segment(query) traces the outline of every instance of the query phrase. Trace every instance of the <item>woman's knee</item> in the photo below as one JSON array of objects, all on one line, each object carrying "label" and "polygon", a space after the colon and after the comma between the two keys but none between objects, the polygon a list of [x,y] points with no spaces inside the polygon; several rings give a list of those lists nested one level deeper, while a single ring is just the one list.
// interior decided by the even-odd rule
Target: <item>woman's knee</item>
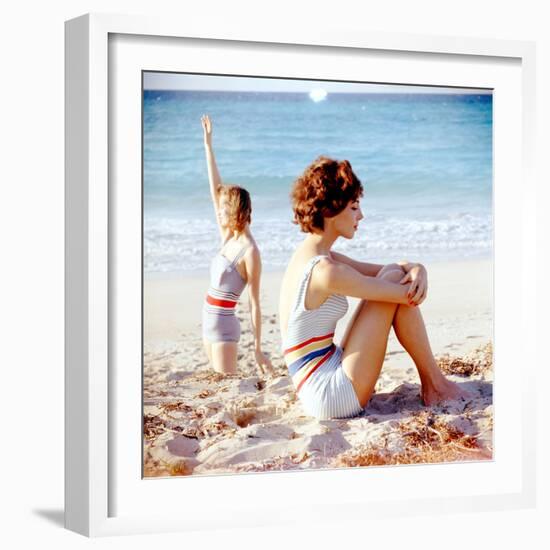
[{"label": "woman's knee", "polygon": [[[400,282],[405,274],[401,267],[396,264],[397,268],[390,268],[384,271],[382,270],[378,273],[377,277],[388,281],[397,283]],[[384,266],[387,267],[389,266]]]},{"label": "woman's knee", "polygon": [[[388,273],[396,272],[400,274],[401,274],[401,278],[405,273],[405,269],[404,271],[403,267],[396,263],[391,263],[393,264],[387,264],[378,272],[377,277],[380,278],[384,278],[386,277]],[[393,274],[392,277],[394,276]]]}]

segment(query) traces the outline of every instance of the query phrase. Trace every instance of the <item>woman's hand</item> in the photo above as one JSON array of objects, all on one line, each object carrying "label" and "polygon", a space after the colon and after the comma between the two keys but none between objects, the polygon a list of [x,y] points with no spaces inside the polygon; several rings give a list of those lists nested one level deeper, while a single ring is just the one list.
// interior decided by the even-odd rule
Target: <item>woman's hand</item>
[{"label": "woman's hand", "polygon": [[274,370],[270,359],[266,357],[264,353],[260,350],[255,350],[255,358],[259,368],[262,374],[273,374]]},{"label": "woman's hand", "polygon": [[209,116],[204,114],[201,118],[202,128],[203,126],[203,132],[204,142],[205,146],[212,146],[212,124]]},{"label": "woman's hand", "polygon": [[421,264],[413,264],[412,266],[401,280],[399,284],[406,284],[410,282],[410,284],[407,295],[410,305],[416,306],[421,304],[425,299],[427,295],[427,289],[428,285],[426,268]]}]

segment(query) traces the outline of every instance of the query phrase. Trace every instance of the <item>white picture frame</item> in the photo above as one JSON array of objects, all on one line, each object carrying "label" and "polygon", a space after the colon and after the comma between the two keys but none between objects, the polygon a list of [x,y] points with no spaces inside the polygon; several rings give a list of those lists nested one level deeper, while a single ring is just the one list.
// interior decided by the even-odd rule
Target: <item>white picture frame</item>
[{"label": "white picture frame", "polygon": [[[167,18],[103,15],[85,15],[66,23],[66,295],[65,354],[66,384],[65,527],[89,537],[294,522],[299,510],[301,521],[322,521],[399,516],[423,513],[509,509],[535,506],[535,431],[526,418],[535,415],[534,333],[526,321],[535,317],[535,288],[529,284],[527,266],[535,265],[535,185],[532,177],[534,143],[535,45],[529,42],[346,31],[334,29],[230,29],[216,23],[176,22]],[[134,412],[141,409],[139,377],[122,363],[132,364],[126,350],[142,348],[133,333],[112,332],[125,314],[128,318],[142,306],[118,285],[119,272],[135,272],[134,256],[126,256],[119,243],[131,238],[126,230],[141,213],[138,194],[125,196],[125,212],[119,208],[123,187],[112,185],[126,165],[131,183],[137,164],[124,164],[135,155],[137,143],[136,99],[142,88],[131,91],[124,108],[115,101],[121,86],[132,86],[141,70],[184,70],[217,73],[215,56],[191,54],[192,49],[207,43],[209,51],[226,51],[231,74],[268,75],[261,59],[270,55],[269,70],[277,72],[277,58],[284,59],[285,77],[345,78],[349,58],[369,62],[376,82],[494,88],[497,149],[495,156],[495,355],[497,389],[495,393],[496,459],[486,464],[433,465],[396,468],[359,468],[288,475],[284,473],[155,480],[142,480],[135,467],[142,460],[135,452],[142,442],[121,438],[140,435]],[[514,277],[516,303],[505,302],[510,276],[503,267],[511,253],[520,258],[522,268]],[[331,509],[302,509],[289,495],[290,487],[309,492],[308,502],[331,501]],[[215,507],[199,495],[214,494],[242,495],[231,501],[221,498]],[[160,495],[171,500],[170,513],[155,511],[153,504]],[[506,214],[513,207],[521,231],[511,232]],[[521,417],[507,408],[514,391],[519,395]],[[176,499],[183,489],[191,497],[192,509]],[[128,139],[112,148],[121,124]],[[368,482],[369,494],[350,490]],[[512,374],[512,362],[519,360],[523,367]],[[188,47],[189,56],[178,55],[179,47]],[[139,271],[127,289],[142,279]],[[514,324],[521,337],[510,338]],[[327,62],[316,66],[316,57]]]}]

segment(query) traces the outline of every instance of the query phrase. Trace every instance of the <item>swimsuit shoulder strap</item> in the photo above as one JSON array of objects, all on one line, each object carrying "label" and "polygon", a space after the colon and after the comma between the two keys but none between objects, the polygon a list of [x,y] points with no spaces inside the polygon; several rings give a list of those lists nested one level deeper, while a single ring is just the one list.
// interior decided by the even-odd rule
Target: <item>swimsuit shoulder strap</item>
[{"label": "swimsuit shoulder strap", "polygon": [[249,244],[245,244],[239,251],[233,260],[232,259],[231,266],[234,267],[235,267],[238,262],[243,256],[246,251],[250,245]]},{"label": "swimsuit shoulder strap", "polygon": [[303,272],[302,278],[299,285],[298,292],[294,305],[292,312],[298,309],[305,310],[305,298],[307,290],[311,276],[312,271],[315,265],[322,259],[328,257],[327,255],[318,255],[313,257],[307,262]]}]

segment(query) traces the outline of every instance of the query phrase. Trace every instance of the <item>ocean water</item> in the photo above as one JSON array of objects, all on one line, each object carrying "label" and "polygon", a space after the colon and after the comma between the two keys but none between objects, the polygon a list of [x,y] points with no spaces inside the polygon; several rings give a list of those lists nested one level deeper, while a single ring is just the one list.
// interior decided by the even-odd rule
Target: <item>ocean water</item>
[{"label": "ocean water", "polygon": [[403,259],[423,262],[490,257],[492,253],[492,95],[409,94],[329,94],[325,101],[313,102],[306,93],[163,91],[145,90],[143,103],[144,265],[145,273],[205,271],[220,245],[210,198],[200,116],[207,112],[213,121],[213,146],[223,182],[236,183],[250,190],[253,208],[251,229],[261,249],[264,269],[282,269],[304,235],[292,221],[289,193],[293,181],[319,154],[350,161],[365,190],[361,205],[364,217],[353,240],[339,240],[334,248],[364,261],[388,262]]}]

